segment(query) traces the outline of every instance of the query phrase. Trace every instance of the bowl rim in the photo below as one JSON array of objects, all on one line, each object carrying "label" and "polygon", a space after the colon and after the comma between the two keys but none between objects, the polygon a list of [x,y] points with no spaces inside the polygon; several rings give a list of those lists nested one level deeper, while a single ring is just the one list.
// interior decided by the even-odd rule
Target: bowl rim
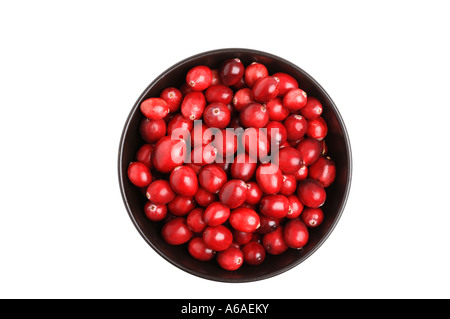
[{"label": "bowl rim", "polygon": [[[253,49],[243,48],[222,48],[201,52],[186,58],[172,65],[160,74],[145,88],[132,107],[126,120],[121,134],[118,152],[118,176],[121,195],[127,212],[135,227],[147,243],[162,257],[167,261],[178,268],[197,277],[218,282],[238,283],[251,282],[267,279],[276,276],[289,270],[297,266],[308,258],[321,247],[331,234],[337,225],[342,215],[348,200],[351,186],[353,163],[350,140],[346,126],[340,113],[335,103],[321,85],[311,76],[300,67],[283,58],[268,52]],[[320,239],[314,247],[299,259],[284,267],[266,274],[253,277],[235,278],[224,278],[212,275],[199,273],[174,261],[164,254],[145,234],[138,224],[135,218],[125,193],[125,186],[123,182],[126,172],[122,171],[125,138],[130,126],[131,119],[132,119],[139,107],[139,103],[143,98],[161,78],[168,74],[181,65],[196,59],[222,53],[238,53],[258,55],[276,60],[302,73],[321,93],[328,101],[336,117],[343,134],[346,147],[347,165],[348,167],[346,179],[346,185],[341,204],[336,215],[335,219],[326,233]]]}]

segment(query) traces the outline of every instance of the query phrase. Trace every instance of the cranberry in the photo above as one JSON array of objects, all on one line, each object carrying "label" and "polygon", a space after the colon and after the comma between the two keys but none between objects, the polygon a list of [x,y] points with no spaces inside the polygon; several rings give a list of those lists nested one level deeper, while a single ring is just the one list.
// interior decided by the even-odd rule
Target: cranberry
[{"label": "cranberry", "polygon": [[213,163],[215,160],[217,156],[217,151],[216,149],[213,145],[209,144],[207,145],[195,146],[191,153],[191,162],[196,164],[197,165],[202,166]]},{"label": "cranberry", "polygon": [[250,88],[252,88],[257,81],[268,76],[268,71],[265,65],[264,65],[260,63],[254,62],[248,66],[245,70],[244,74],[244,78],[246,85]]},{"label": "cranberry", "polygon": [[277,121],[270,121],[270,122],[266,124],[265,128],[267,129],[267,136],[271,146],[277,145],[278,146],[286,142],[287,138],[287,131],[283,124]]},{"label": "cranberry", "polygon": [[315,208],[322,206],[326,199],[326,193],[322,185],[318,181],[311,179],[307,179],[299,183],[297,191],[297,195],[303,204],[308,207]]},{"label": "cranberry", "polygon": [[206,207],[213,202],[217,201],[217,195],[212,193],[201,187],[200,186],[194,198],[196,202],[199,206]]},{"label": "cranberry", "polygon": [[223,224],[226,220],[227,222],[229,215],[230,217],[230,209],[224,205],[220,202],[214,202],[209,205],[205,210],[203,215],[203,219],[208,226],[217,226]]},{"label": "cranberry", "polygon": [[219,70],[219,77],[222,84],[226,86],[230,86],[237,83],[242,78],[244,74],[245,68],[240,59],[236,58],[234,59],[230,59],[223,62]]},{"label": "cranberry", "polygon": [[232,209],[236,208],[243,204],[246,200],[247,196],[247,186],[245,182],[241,180],[234,179],[225,183],[225,184],[221,189],[219,193],[219,198],[222,203],[228,207]]},{"label": "cranberry", "polygon": [[249,265],[255,266],[259,265],[264,261],[265,257],[265,250],[263,246],[259,243],[254,241],[246,244],[242,247],[242,251],[244,256],[244,261]]},{"label": "cranberry", "polygon": [[195,203],[192,197],[189,197],[177,195],[172,201],[168,203],[167,207],[170,212],[171,213],[176,216],[184,216],[186,215],[196,207]]},{"label": "cranberry", "polygon": [[312,97],[308,97],[306,104],[300,111],[301,115],[303,115],[306,119],[310,120],[318,118],[322,114],[323,110],[323,107],[320,101],[316,98]]},{"label": "cranberry", "polygon": [[206,100],[204,94],[201,92],[191,92],[186,94],[182,102],[181,107],[181,111],[184,117],[191,120],[197,120],[201,118],[204,110],[206,106]]},{"label": "cranberry", "polygon": [[244,80],[244,76],[243,76],[237,81],[239,82],[237,82],[231,86],[234,90],[239,90],[246,87],[245,81]]},{"label": "cranberry", "polygon": [[166,217],[167,213],[167,206],[164,204],[159,204],[148,201],[144,206],[144,210],[146,217],[150,220],[155,222],[163,220]]},{"label": "cranberry", "polygon": [[207,226],[203,219],[203,217],[204,209],[200,208],[194,208],[188,215],[186,219],[187,224],[190,230],[196,233],[201,233],[205,228]]},{"label": "cranberry", "polygon": [[303,164],[307,165],[308,166],[312,164],[318,159],[321,154],[323,150],[322,142],[312,138],[307,138],[302,139],[297,146],[297,150],[300,152]]},{"label": "cranberry", "polygon": [[251,204],[249,205],[254,205],[258,204],[263,195],[263,193],[256,182],[247,182],[247,194],[246,203]]},{"label": "cranberry", "polygon": [[252,95],[256,102],[266,103],[278,96],[279,90],[279,78],[271,76],[267,76],[258,80],[252,87]]},{"label": "cranberry", "polygon": [[190,163],[185,163],[185,165],[193,169],[196,174],[198,175],[199,172],[202,167],[202,166],[196,164]]},{"label": "cranberry", "polygon": [[238,90],[235,94],[232,101],[236,111],[241,112],[244,107],[251,103],[255,102],[252,97],[251,93],[251,89],[247,88],[243,88],[243,89]]},{"label": "cranberry", "polygon": [[202,122],[199,123],[194,125],[190,133],[191,137],[191,145],[194,147],[201,145],[205,145],[209,144],[213,141],[214,137],[214,130],[216,129],[209,128]]},{"label": "cranberry", "polygon": [[301,159],[301,155],[299,151],[292,147],[285,147],[279,150],[279,167],[284,174],[292,174],[298,171],[300,168],[302,164]]},{"label": "cranberry", "polygon": [[287,214],[286,217],[291,219],[296,218],[301,215],[304,208],[304,206],[300,200],[296,195],[290,195],[289,197],[288,195],[289,205],[289,209]]},{"label": "cranberry", "polygon": [[299,249],[305,246],[308,241],[309,237],[308,229],[302,221],[298,219],[293,219],[288,221],[284,227],[284,231],[283,235],[285,242],[288,247],[293,248]]},{"label": "cranberry", "polygon": [[268,253],[274,255],[279,255],[285,252],[288,248],[284,240],[283,231],[283,227],[279,227],[274,231],[270,233],[268,233],[263,236],[262,243],[263,246]]},{"label": "cranberry", "polygon": [[176,194],[171,187],[168,181],[164,180],[156,180],[149,185],[147,189],[146,196],[148,199],[150,201],[161,204],[166,204],[172,201],[176,196]]},{"label": "cranberry", "polygon": [[222,225],[216,226],[207,226],[203,232],[203,239],[208,247],[216,251],[221,251],[225,250],[230,247],[233,240],[233,237],[231,232],[226,226]]},{"label": "cranberry", "polygon": [[179,245],[183,244],[187,242],[191,239],[192,235],[192,231],[187,226],[185,218],[181,217],[177,217],[165,223],[161,231],[161,235],[166,242],[171,245]]},{"label": "cranberry", "polygon": [[293,112],[298,111],[306,105],[307,101],[307,93],[300,89],[291,89],[284,95],[283,100],[283,105],[291,111]]},{"label": "cranberry", "polygon": [[302,138],[305,134],[307,130],[307,122],[305,118],[303,116],[299,115],[289,115],[284,122],[284,126],[286,127],[287,133],[287,140],[290,141],[296,141]]},{"label": "cranberry", "polygon": [[235,247],[229,247],[229,248],[225,250],[218,253],[216,258],[219,265],[224,269],[229,271],[233,271],[236,270],[242,266],[244,260],[244,256],[242,251],[239,249]]},{"label": "cranberry", "polygon": [[154,120],[163,119],[169,112],[169,107],[165,100],[164,100],[160,98],[150,98],[145,100],[141,103],[140,108],[141,112],[148,118]]},{"label": "cranberry", "polygon": [[282,72],[278,72],[278,73],[273,74],[273,76],[278,78],[280,83],[279,84],[279,91],[278,96],[283,97],[289,90],[293,89],[297,89],[299,86],[297,80],[290,75]]},{"label": "cranberry", "polygon": [[270,217],[280,219],[286,217],[289,209],[289,201],[287,197],[283,195],[278,194],[276,195],[271,195],[265,196],[261,199],[259,207],[261,214]]},{"label": "cranberry", "polygon": [[188,71],[186,78],[186,83],[195,91],[202,91],[209,87],[211,85],[212,79],[212,72],[210,68],[206,66],[202,65],[201,65],[194,67]]},{"label": "cranberry", "polygon": [[204,241],[201,237],[194,237],[189,241],[188,246],[188,250],[191,256],[198,260],[203,261],[208,261],[214,258],[215,254],[215,251],[207,247]]},{"label": "cranberry", "polygon": [[264,105],[257,103],[252,103],[244,107],[241,112],[239,118],[242,125],[247,128],[249,127],[256,128],[262,128],[267,124],[269,120],[269,116],[266,108]]},{"label": "cranberry", "polygon": [[303,164],[298,171],[293,174],[298,182],[299,181],[306,179],[308,175],[308,168],[307,166]]},{"label": "cranberry", "polygon": [[328,157],[321,156],[316,162],[309,167],[309,178],[315,179],[321,183],[323,187],[327,187],[331,185],[335,179],[336,174],[336,170],[335,163]]},{"label": "cranberry", "polygon": [[128,177],[132,184],[133,184],[138,187],[145,187],[149,185],[151,183],[152,179],[152,175],[149,168],[147,166],[140,162],[133,162],[128,166],[127,173]]},{"label": "cranberry", "polygon": [[181,103],[183,99],[183,95],[180,90],[174,87],[170,87],[163,90],[160,95],[160,98],[164,99],[168,105],[169,109],[169,113],[174,113],[178,111],[180,109]]},{"label": "cranberry", "polygon": [[141,122],[139,128],[140,135],[145,142],[152,144],[156,143],[159,139],[166,135],[166,124],[164,120],[162,119],[155,120],[151,120],[148,118],[144,118]]},{"label": "cranberry", "polygon": [[323,212],[321,208],[305,208],[301,216],[302,221],[304,222],[306,226],[312,228],[317,227],[323,222],[324,216]]},{"label": "cranberry", "polygon": [[197,175],[191,167],[185,166],[179,166],[174,168],[170,176],[170,184],[173,190],[178,194],[183,196],[192,197],[195,195],[198,189],[198,180]]},{"label": "cranberry", "polygon": [[235,179],[240,179],[246,182],[250,180],[253,176],[256,170],[257,164],[256,160],[245,153],[242,153],[237,155],[234,161],[231,165],[231,170],[230,168],[231,176]]},{"label": "cranberry", "polygon": [[247,232],[254,232],[260,225],[260,219],[258,214],[253,210],[248,208],[240,207],[241,208],[234,209],[231,213],[229,217],[229,221],[232,227],[238,231]]},{"label": "cranberry", "polygon": [[210,164],[203,167],[200,171],[198,175],[198,179],[199,183],[203,188],[209,192],[214,194],[219,192],[222,187],[224,186],[227,181],[227,176],[224,170],[215,164]]},{"label": "cranberry", "polygon": [[180,87],[179,89],[183,96],[187,95],[187,94],[192,92],[194,91],[188,84],[184,82]]},{"label": "cranberry", "polygon": [[143,144],[138,150],[136,154],[136,159],[137,161],[142,163],[150,169],[152,169],[153,166],[152,161],[152,156],[154,148],[154,145],[148,144]]},{"label": "cranberry", "polygon": [[211,86],[216,85],[220,85],[222,84],[219,77],[219,70],[217,69],[213,69],[211,70],[212,72],[212,77]]},{"label": "cranberry", "polygon": [[219,103],[228,104],[232,102],[233,96],[233,92],[229,87],[222,85],[212,85],[214,86],[210,86],[205,92],[205,94],[206,100],[210,103]]},{"label": "cranberry", "polygon": [[307,121],[307,128],[306,132],[307,136],[320,140],[322,140],[327,135],[328,129],[327,125],[325,121],[322,117],[318,117],[318,118],[311,120]]},{"label": "cranberry", "polygon": [[214,138],[213,145],[216,147],[218,154],[225,158],[228,158],[234,155],[238,148],[237,137],[233,130],[227,129],[223,129],[215,135],[215,140]]},{"label": "cranberry", "polygon": [[245,232],[239,231],[235,229],[232,229],[233,238],[236,243],[240,245],[242,245],[246,244],[252,240],[252,237],[253,233],[251,232]]},{"label": "cranberry", "polygon": [[153,152],[153,157],[152,161],[155,169],[162,173],[169,173],[176,167],[183,164],[185,160],[186,154],[186,144],[184,140],[176,139],[172,139],[171,136],[164,136],[156,143],[155,148]]},{"label": "cranberry", "polygon": [[222,129],[227,127],[230,122],[231,117],[231,113],[226,104],[215,102],[213,102],[206,107],[203,114],[203,119],[207,126]]},{"label": "cranberry", "polygon": [[260,164],[257,169],[255,174],[258,185],[262,191],[266,194],[277,194],[280,190],[283,182],[283,178],[281,170],[275,164],[271,163]]},{"label": "cranberry", "polygon": [[292,195],[295,191],[297,187],[297,181],[294,175],[288,174],[283,174],[283,181],[282,186],[280,190],[280,194],[287,196]]},{"label": "cranberry", "polygon": [[277,97],[271,100],[266,103],[266,107],[269,115],[269,119],[272,121],[282,121],[286,119],[290,114],[290,113],[289,109],[284,106],[281,99]]},{"label": "cranberry", "polygon": [[258,234],[262,234],[262,235],[273,232],[274,231],[280,226],[279,219],[262,215],[260,215],[260,227],[256,230]]},{"label": "cranberry", "polygon": [[173,135],[172,138],[181,138],[185,139],[190,133],[193,127],[193,121],[184,117],[181,113],[179,113],[174,115],[167,125],[167,135]]},{"label": "cranberry", "polygon": [[247,154],[252,158],[257,158],[262,160],[268,156],[269,152],[270,147],[268,138],[264,131],[259,129],[251,128],[247,128],[242,135],[241,140],[243,146]]}]

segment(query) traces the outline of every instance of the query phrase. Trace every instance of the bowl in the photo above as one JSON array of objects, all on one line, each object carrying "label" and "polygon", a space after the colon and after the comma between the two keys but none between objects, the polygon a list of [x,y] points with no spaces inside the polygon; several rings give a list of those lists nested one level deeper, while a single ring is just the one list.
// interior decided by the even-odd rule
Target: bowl
[{"label": "bowl", "polygon": [[[330,97],[320,85],[310,75],[294,64],[282,58],[269,53],[250,49],[228,48],[200,53],[177,63],[162,73],[145,89],[132,108],[124,126],[120,142],[118,158],[118,171],[120,188],[125,206],[131,220],[145,241],[161,256],[175,266],[193,275],[206,279],[222,282],[250,282],[269,278],[282,273],[302,263],[318,249],[330,235],[342,215],[350,189],[352,167],[350,141],[343,120],[336,106]],[[328,126],[328,134],[326,138],[329,156],[335,161],[337,174],[334,183],[327,188],[327,199],[322,208],[325,216],[323,223],[318,227],[310,230],[310,240],[301,250],[289,249],[283,254],[275,256],[266,253],[266,258],[260,266],[250,266],[245,264],[236,271],[228,271],[221,268],[214,260],[207,262],[200,261],[191,257],[185,245],[177,246],[172,246],[166,243],[159,234],[163,224],[147,220],[143,209],[146,199],[142,192],[129,181],[127,175],[127,168],[130,162],[134,161],[136,152],[140,146],[144,143],[140,136],[138,126],[144,117],[139,108],[142,101],[151,97],[157,97],[164,88],[171,86],[179,87],[184,81],[188,70],[197,65],[206,65],[212,68],[218,68],[221,62],[230,58],[239,58],[246,65],[255,61],[265,64],[271,74],[278,72],[285,72],[296,78],[300,85],[309,95],[318,98],[323,104],[323,117],[326,121]]]}]

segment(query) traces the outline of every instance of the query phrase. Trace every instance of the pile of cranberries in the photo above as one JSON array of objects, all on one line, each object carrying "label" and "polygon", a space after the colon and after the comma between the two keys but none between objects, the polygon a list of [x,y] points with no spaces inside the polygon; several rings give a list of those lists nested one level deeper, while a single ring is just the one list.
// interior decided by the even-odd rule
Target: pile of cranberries
[{"label": "pile of cranberries", "polygon": [[136,160],[128,166],[128,179],[144,193],[148,200],[142,210],[150,221],[162,223],[161,237],[170,245],[186,245],[192,257],[202,261],[208,261],[214,258],[221,267],[227,270],[236,270],[245,263],[254,266],[263,263],[266,253],[279,256],[289,248],[300,249],[308,242],[310,229],[320,225],[325,217],[321,208],[326,199],[326,188],[334,181],[336,172],[335,164],[327,155],[325,140],[328,128],[322,116],[323,106],[317,98],[307,96],[296,79],[288,74],[280,72],[270,75],[265,65],[255,62],[245,67],[238,58],[225,60],[218,69],[212,69],[204,65],[195,66],[187,72],[185,82],[179,87],[167,87],[159,96],[146,99],[139,106],[145,117],[140,124],[140,134],[145,143],[137,151]]}]

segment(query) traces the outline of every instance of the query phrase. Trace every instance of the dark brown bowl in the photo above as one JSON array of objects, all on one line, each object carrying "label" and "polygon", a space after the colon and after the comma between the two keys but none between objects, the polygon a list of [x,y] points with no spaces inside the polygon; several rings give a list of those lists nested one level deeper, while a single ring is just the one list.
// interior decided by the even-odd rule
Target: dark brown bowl
[{"label": "dark brown bowl", "polygon": [[[265,279],[282,273],[301,263],[318,249],[328,237],[336,225],[344,209],[350,188],[352,165],[350,144],[348,135],[342,118],[336,106],[322,87],[307,73],[292,63],[269,53],[248,49],[232,49],[209,51],[195,55],[175,64],[160,75],[146,88],[134,105],[126,121],[120,142],[118,164],[120,186],[125,206],[132,221],[141,235],[154,250],[172,264],[189,273],[207,279],[225,282],[247,282]],[[240,58],[246,66],[255,61],[260,62],[266,65],[270,74],[277,72],[285,72],[297,79],[301,88],[311,96],[318,98],[324,106],[323,116],[328,125],[329,131],[326,139],[330,156],[336,163],[337,174],[334,182],[327,190],[327,199],[323,207],[325,218],[322,224],[318,228],[310,230],[310,239],[306,246],[300,250],[289,249],[283,254],[278,256],[266,255],[266,259],[260,266],[249,266],[244,264],[241,268],[233,272],[224,270],[214,261],[202,262],[190,257],[186,245],[172,246],[166,243],[160,236],[162,224],[149,221],[144,214],[143,209],[146,199],[142,192],[128,181],[127,168],[130,162],[134,161],[136,152],[143,143],[138,130],[139,124],[143,117],[139,107],[141,102],[148,98],[158,96],[163,89],[170,86],[178,87],[184,82],[187,71],[197,65],[206,65],[212,68],[217,68],[221,62],[229,58]]]}]

